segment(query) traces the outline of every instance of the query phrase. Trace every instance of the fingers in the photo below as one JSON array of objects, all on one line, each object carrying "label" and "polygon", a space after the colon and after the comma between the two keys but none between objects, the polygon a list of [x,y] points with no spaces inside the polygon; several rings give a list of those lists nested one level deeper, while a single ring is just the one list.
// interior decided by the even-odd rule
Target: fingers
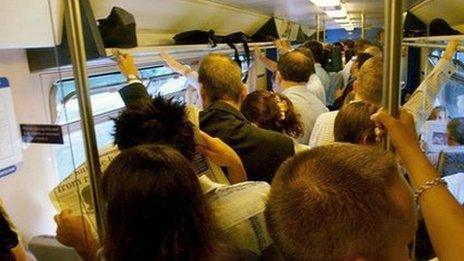
[{"label": "fingers", "polygon": [[380,124],[388,129],[392,127],[393,124],[395,119],[390,115],[387,113],[383,111],[379,111],[371,116],[371,120],[372,120]]},{"label": "fingers", "polygon": [[218,140],[217,138],[214,138],[209,135],[206,133],[200,130],[200,134],[206,146],[209,147],[213,145],[217,144]]}]

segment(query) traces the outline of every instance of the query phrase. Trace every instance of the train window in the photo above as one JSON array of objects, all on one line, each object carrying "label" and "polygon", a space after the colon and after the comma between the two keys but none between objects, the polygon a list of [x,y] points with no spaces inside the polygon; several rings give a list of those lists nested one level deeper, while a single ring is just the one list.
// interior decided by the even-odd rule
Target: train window
[{"label": "train window", "polygon": [[[464,52],[458,52],[455,57],[454,62],[457,67],[457,72],[452,76],[450,80],[445,86],[438,100],[439,104],[446,107],[449,117],[453,118],[460,117],[464,117]],[[429,60],[434,67],[436,65],[444,50],[433,50],[429,56]]]},{"label": "train window", "polygon": [[[74,79],[58,80],[52,87],[52,91],[55,95],[56,112],[51,114],[56,115],[55,119],[55,123],[62,126],[64,133],[68,135],[65,138],[64,145],[56,147],[55,152],[59,179],[61,180],[68,176],[74,169],[85,161],[85,151],[83,143],[83,135],[81,129],[78,102],[76,95],[75,83]],[[89,81],[92,107],[95,125],[97,145],[100,150],[111,145],[113,140],[112,136],[114,125],[112,118],[116,117],[125,106],[118,92],[126,83],[125,77],[118,72],[89,76]],[[140,73],[142,81],[151,95],[160,95],[174,98],[183,101],[183,95],[185,92],[187,79],[177,74],[166,67],[159,66],[140,69]]]}]

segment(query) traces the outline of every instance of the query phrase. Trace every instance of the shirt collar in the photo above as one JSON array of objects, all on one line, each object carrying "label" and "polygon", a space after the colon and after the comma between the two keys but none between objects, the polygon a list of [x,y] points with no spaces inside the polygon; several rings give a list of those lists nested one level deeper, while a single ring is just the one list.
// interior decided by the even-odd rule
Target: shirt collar
[{"label": "shirt collar", "polygon": [[205,111],[217,110],[222,111],[227,113],[232,114],[238,118],[246,121],[246,119],[242,113],[232,106],[227,103],[223,101],[216,101],[209,105]]}]

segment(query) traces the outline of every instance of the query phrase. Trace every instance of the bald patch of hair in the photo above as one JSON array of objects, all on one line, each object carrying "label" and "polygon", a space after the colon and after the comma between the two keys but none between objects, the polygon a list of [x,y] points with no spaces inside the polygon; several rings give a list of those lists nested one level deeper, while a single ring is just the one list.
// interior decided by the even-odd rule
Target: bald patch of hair
[{"label": "bald patch of hair", "polygon": [[270,195],[265,213],[269,230],[276,245],[281,252],[285,260],[340,260],[359,255],[369,260],[381,260],[385,259],[387,249],[394,240],[393,235],[411,227],[410,213],[406,213],[396,201],[391,190],[396,182],[402,178],[398,174],[396,162],[392,154],[374,147],[338,143],[331,145],[318,147],[296,155],[285,162],[279,169],[273,181]]},{"label": "bald patch of hair", "polygon": [[[283,55],[279,60],[277,66],[278,66],[278,70],[284,80],[289,81],[300,83],[304,82],[308,82],[311,75],[315,73],[314,60],[309,57],[305,53],[300,50],[296,50]],[[304,48],[305,49],[310,52],[310,49]]]},{"label": "bald patch of hair", "polygon": [[225,55],[215,54],[209,54],[202,61],[198,72],[199,76],[199,81],[206,92],[206,94],[212,103],[213,102],[219,100],[224,100],[238,102],[241,100],[243,85],[241,78],[241,68],[229,57]]},{"label": "bald patch of hair", "polygon": [[372,103],[376,105],[380,105],[382,101],[383,89],[383,62],[382,58],[378,57],[372,57],[365,62],[361,67],[358,73],[358,82],[357,93],[362,99]]}]

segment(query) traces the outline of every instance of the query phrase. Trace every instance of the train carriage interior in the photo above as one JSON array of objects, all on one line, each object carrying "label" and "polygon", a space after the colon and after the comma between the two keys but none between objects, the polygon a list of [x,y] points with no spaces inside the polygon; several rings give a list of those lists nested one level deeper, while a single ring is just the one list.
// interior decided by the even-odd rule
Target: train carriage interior
[{"label": "train carriage interior", "polygon": [[[461,260],[464,256],[464,15],[464,2],[453,0],[130,0],[0,0],[0,260],[261,260]],[[382,175],[388,170],[396,175]]]}]

